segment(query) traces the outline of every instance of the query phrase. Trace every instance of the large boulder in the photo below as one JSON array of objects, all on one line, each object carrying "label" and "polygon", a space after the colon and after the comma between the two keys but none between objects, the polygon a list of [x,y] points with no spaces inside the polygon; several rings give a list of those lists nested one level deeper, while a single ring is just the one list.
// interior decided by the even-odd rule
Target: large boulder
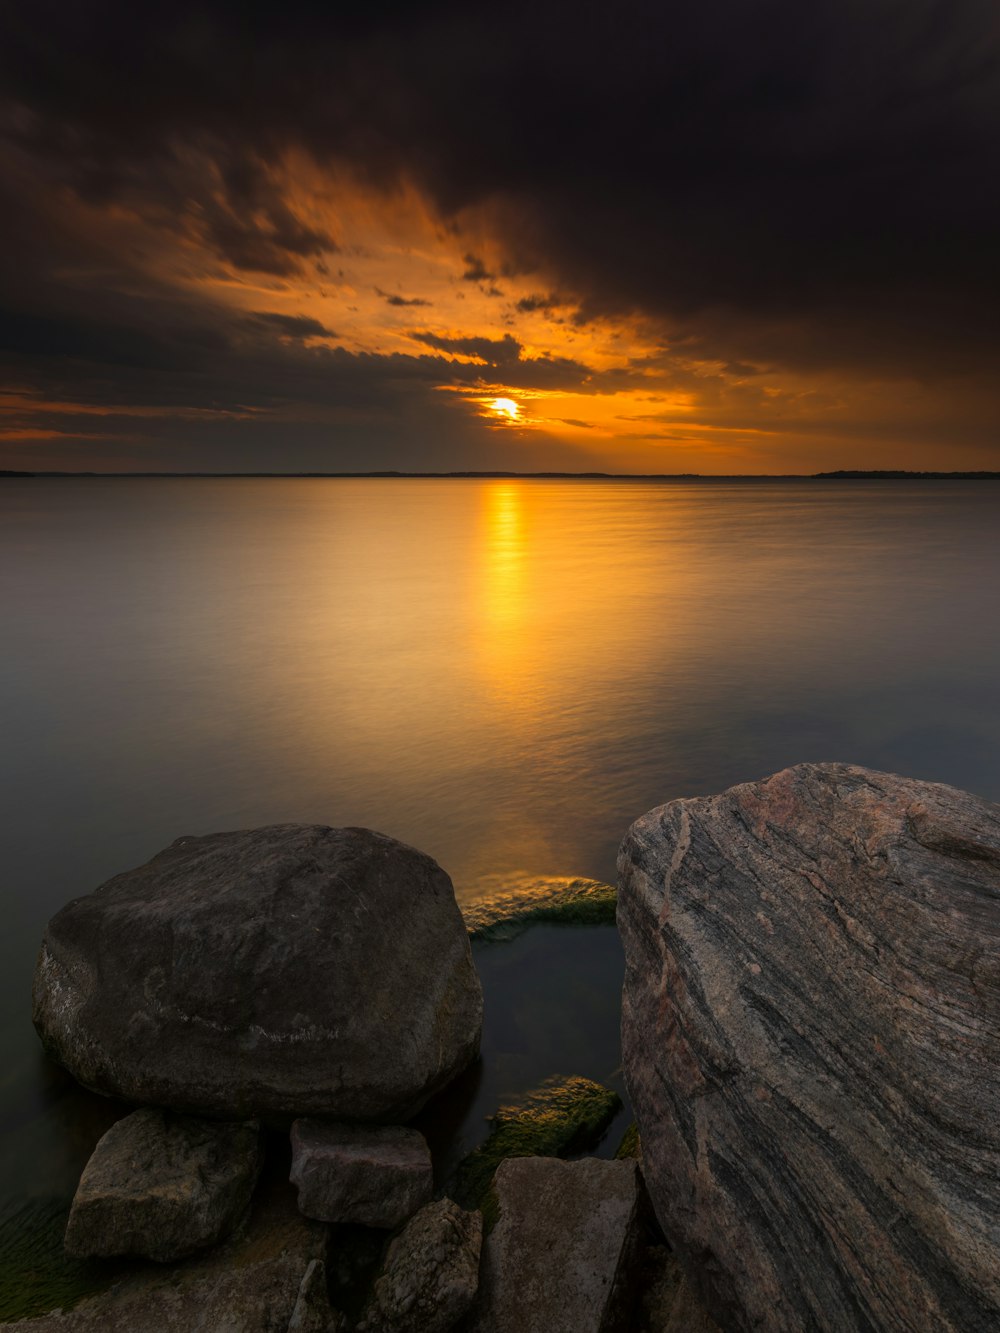
[{"label": "large boulder", "polygon": [[83,1172],[70,1213],[65,1240],[67,1252],[78,1257],[140,1256],[163,1262],[179,1259],[218,1242],[244,1219],[262,1161],[259,1125],[255,1122],[233,1124],[178,1115],[145,1107],[117,1121],[101,1138]]},{"label": "large boulder", "polygon": [[34,981],[34,1020],[46,1051],[91,1089],[141,1103],[230,1118],[324,1115],[351,1120],[404,1121],[477,1055],[483,1000],[466,933],[449,878],[430,856],[366,829],[283,825],[179,840],[145,865],[121,875],[57,913],[45,932]]},{"label": "large boulder", "polygon": [[712,798],[671,802],[634,823],[621,846],[618,920],[627,954],[622,1036],[626,1078],[641,1132],[644,1172],[661,1224],[726,1329],[983,1331],[1000,1325],[1000,808],[948,787],[832,764],[800,766]]},{"label": "large boulder", "polygon": [[568,1163],[556,1158],[532,1157],[506,1159],[495,1173],[494,1188],[498,1221],[484,1242],[479,1295],[469,1319],[468,1329],[481,1333],[626,1333],[632,1329],[640,1253],[642,1198],[638,1169],[633,1161],[604,1161],[592,1157]]}]

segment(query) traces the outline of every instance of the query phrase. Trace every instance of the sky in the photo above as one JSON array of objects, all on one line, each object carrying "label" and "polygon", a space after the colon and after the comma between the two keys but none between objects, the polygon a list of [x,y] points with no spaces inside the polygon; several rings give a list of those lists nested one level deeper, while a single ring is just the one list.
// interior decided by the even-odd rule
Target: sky
[{"label": "sky", "polygon": [[779,473],[851,468],[1000,469],[1000,15],[993,0],[662,0],[658,3],[304,3],[6,0],[0,15],[0,468],[72,470],[283,471],[444,470]]}]

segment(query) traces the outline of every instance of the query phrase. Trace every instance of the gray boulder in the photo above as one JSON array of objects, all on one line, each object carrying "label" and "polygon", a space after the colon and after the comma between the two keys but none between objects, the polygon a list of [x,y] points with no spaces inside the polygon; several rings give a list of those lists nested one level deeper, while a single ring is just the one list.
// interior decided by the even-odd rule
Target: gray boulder
[{"label": "gray boulder", "polygon": [[573,1162],[538,1157],[506,1159],[493,1179],[499,1219],[484,1243],[479,1295],[468,1325],[479,1333],[613,1333],[631,1329],[639,1258],[640,1184],[635,1162],[588,1158]]},{"label": "gray boulder", "polygon": [[166,1263],[215,1244],[245,1216],[261,1164],[260,1130],[256,1123],[229,1124],[175,1115],[148,1108],[134,1112],[113,1125],[100,1139],[83,1173],[73,1201],[65,1237],[66,1251],[76,1257],[140,1256]]},{"label": "gray boulder", "polygon": [[179,840],[142,867],[119,876],[58,912],[46,930],[34,980],[34,1021],[46,1051],[91,1089],[137,1102],[232,1119],[320,1114],[348,1120],[404,1121],[469,1063],[478,1052],[482,1018],[481,990],[450,879],[431,858],[384,835],[361,829],[286,825]]},{"label": "gray boulder", "polygon": [[292,1157],[290,1179],[297,1188],[300,1212],[309,1217],[326,1222],[393,1229],[412,1216],[432,1195],[432,1166],[430,1152],[422,1135],[414,1129],[395,1126],[352,1126],[305,1119],[294,1122],[291,1133]]},{"label": "gray boulder", "polygon": [[661,1225],[724,1328],[776,1331],[929,1330],[982,1333],[1000,1324],[1000,808],[957,790],[840,764],[803,765],[710,798],[671,802],[633,824],[621,847],[618,919],[626,954],[623,1024],[624,1070],[641,1134],[644,1173]]},{"label": "gray boulder", "polygon": [[467,1211],[447,1197],[426,1205],[413,1216],[389,1247],[365,1314],[359,1326],[359,1333],[448,1333],[471,1308],[478,1290],[483,1221],[480,1211]]}]

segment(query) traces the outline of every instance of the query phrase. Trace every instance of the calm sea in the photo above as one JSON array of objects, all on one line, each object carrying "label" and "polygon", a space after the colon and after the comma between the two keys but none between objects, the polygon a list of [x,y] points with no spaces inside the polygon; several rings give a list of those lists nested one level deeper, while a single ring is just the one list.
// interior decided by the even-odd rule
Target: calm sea
[{"label": "calm sea", "polygon": [[[3,908],[0,1051],[0,1219],[28,1195],[60,1197],[99,1130],[40,1059],[30,1021],[30,977],[44,921],[65,902],[183,835],[291,820],[368,825],[419,846],[439,859],[466,900],[539,874],[613,877],[616,844],[633,817],[670,798],[716,791],[802,760],[842,759],[958,785],[1000,800],[1000,484],[914,482],[645,484],[625,482],[399,479],[92,480],[0,482],[0,747]],[[549,929],[483,962],[494,1015],[486,1044],[492,1062],[474,1101],[476,1116],[548,1071],[614,1077],[619,965],[611,930],[595,936]]]}]

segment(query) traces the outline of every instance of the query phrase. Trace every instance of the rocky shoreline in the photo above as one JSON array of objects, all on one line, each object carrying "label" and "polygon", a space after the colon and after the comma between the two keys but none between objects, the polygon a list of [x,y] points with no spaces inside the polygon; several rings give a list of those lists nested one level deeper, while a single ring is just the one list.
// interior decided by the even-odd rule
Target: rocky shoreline
[{"label": "rocky shoreline", "polygon": [[[106,1329],[439,1333],[453,1330],[709,1333],[712,1329],[982,1331],[1000,1326],[1000,1022],[1000,810],[962,792],[841,765],[805,765],[706,800],[673,802],[637,821],[622,844],[619,890],[586,880],[540,881],[530,894],[478,908],[463,921],[448,875],[426,855],[368,830],[291,825],[178,840],[150,862],[66,906],[48,925],[34,982],[34,1018],[45,1050],[86,1087],[139,1106],[103,1135],[82,1176],[66,1230],[66,1251],[89,1262],[131,1256],[114,1285],[67,1308],[2,1326],[51,1333]],[[626,956],[623,1039],[626,1082],[638,1120],[613,1161],[590,1156],[622,1104],[614,1091],[583,1077],[555,1079],[493,1119],[488,1138],[442,1176],[413,1116],[477,1060],[484,1008],[469,939],[503,942],[538,923],[606,923],[616,904]]]}]

